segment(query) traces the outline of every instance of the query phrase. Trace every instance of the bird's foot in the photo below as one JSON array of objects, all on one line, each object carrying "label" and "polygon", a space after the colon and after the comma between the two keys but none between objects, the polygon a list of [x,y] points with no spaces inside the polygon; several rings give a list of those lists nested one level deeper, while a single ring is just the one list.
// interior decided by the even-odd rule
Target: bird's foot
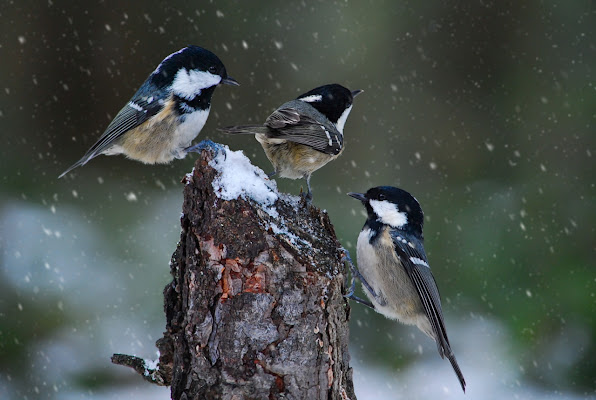
[{"label": "bird's foot", "polygon": [[[346,248],[342,247],[339,249],[342,253],[342,263],[346,264],[347,263],[350,270],[350,288],[344,296],[346,298],[355,301],[373,309],[375,309],[374,305],[368,301],[355,296],[355,279],[358,278],[362,284],[375,299],[379,298],[376,293],[364,278],[361,274],[357,268],[353,263],[349,252]],[[379,299],[379,303],[381,304],[384,302]]]},{"label": "bird's foot", "polygon": [[305,193],[306,192],[301,191],[301,197],[303,198],[306,205],[312,205],[312,200],[313,198],[311,190]]},{"label": "bird's foot", "polygon": [[226,158],[226,151],[224,146],[218,143],[216,143],[210,140],[204,140],[196,144],[189,146],[184,149],[185,154],[190,152],[201,153],[202,150],[211,150],[215,153],[222,153]]}]

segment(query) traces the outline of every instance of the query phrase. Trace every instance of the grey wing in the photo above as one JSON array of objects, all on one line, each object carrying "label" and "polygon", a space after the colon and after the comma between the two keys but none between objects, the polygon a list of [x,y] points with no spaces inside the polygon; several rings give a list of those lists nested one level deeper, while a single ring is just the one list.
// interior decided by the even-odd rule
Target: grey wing
[{"label": "grey wing", "polygon": [[120,137],[128,131],[140,125],[163,109],[164,105],[164,100],[155,100],[151,97],[143,97],[135,101],[131,100],[127,105],[122,108],[111,123],[108,126],[103,134],[93,146],[86,152],[84,156],[71,166],[58,177],[61,178],[73,169],[83,165],[93,158],[101,154],[109,148]]},{"label": "grey wing", "polygon": [[299,123],[301,119],[300,114],[297,110],[290,108],[280,108],[272,113],[265,121],[265,125],[272,129],[280,129],[289,126],[295,125]]},{"label": "grey wing", "polygon": [[305,145],[323,153],[335,155],[340,153],[343,146],[343,137],[332,124],[322,124],[303,114],[299,110],[292,108],[280,108],[271,114],[264,123],[270,129],[267,134],[268,137],[287,140],[293,142]]},{"label": "grey wing", "polygon": [[419,295],[427,317],[431,324],[435,337],[439,353],[442,358],[446,356],[450,362],[465,393],[466,382],[451,348],[445,326],[442,311],[439,292],[433,276],[421,241],[416,239],[408,241],[398,234],[392,232],[392,237],[396,251],[406,271],[410,277]]},{"label": "grey wing", "polygon": [[396,251],[407,273],[411,279],[418,293],[426,314],[431,324],[436,340],[439,353],[443,357],[446,353],[450,353],[450,346],[444,322],[438,288],[429,266],[428,261],[421,242],[417,240],[412,240],[403,242],[403,236],[396,235],[392,235]]},{"label": "grey wing", "polygon": [[149,103],[146,98],[141,100],[131,101],[121,109],[112,122],[108,126],[103,134],[93,146],[89,150],[86,155],[90,155],[89,159],[100,154],[113,144],[114,142],[126,132],[140,125],[163,109],[163,101],[152,101]]}]

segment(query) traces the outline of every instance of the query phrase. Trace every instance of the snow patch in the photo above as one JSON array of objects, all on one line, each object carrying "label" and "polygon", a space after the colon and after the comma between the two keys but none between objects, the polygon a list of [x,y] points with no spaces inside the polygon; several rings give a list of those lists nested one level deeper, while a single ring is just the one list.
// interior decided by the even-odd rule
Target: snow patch
[{"label": "snow patch", "polygon": [[[220,150],[212,161],[208,164],[217,171],[217,175],[213,181],[212,186],[217,197],[224,200],[233,200],[239,198],[256,202],[261,210],[271,218],[261,215],[265,230],[269,230],[278,237],[283,236],[285,241],[295,247],[312,246],[310,242],[301,238],[290,230],[284,218],[279,214],[276,202],[280,201],[279,206],[286,205],[296,210],[300,207],[301,201],[300,197],[278,192],[276,183],[272,180],[259,168],[253,165],[249,159],[240,151],[231,151],[228,146],[216,144]],[[187,174],[187,184],[191,179],[193,174]]]},{"label": "snow patch", "polygon": [[276,223],[272,222],[271,221],[270,226],[270,227],[273,233],[277,235],[283,235],[287,237],[292,244],[296,245],[300,239],[299,237],[292,233],[283,225],[286,225],[282,223],[283,227],[279,227]]},{"label": "snow patch", "polygon": [[194,167],[193,167],[191,172],[190,172],[185,175],[186,179],[185,178],[186,185],[190,184],[192,181],[194,175],[195,169]]},{"label": "snow patch", "polygon": [[155,360],[145,359],[144,358],[145,367],[149,370],[157,370],[159,361],[159,358]]},{"label": "snow patch", "polygon": [[213,188],[217,196],[224,200],[230,200],[239,198],[250,199],[256,202],[273,217],[277,218],[277,212],[273,206],[279,196],[276,183],[268,178],[266,174],[259,168],[251,164],[250,160],[244,155],[242,151],[231,151],[228,146],[223,145],[224,152],[219,152],[217,156],[208,164],[219,173],[212,183]]}]

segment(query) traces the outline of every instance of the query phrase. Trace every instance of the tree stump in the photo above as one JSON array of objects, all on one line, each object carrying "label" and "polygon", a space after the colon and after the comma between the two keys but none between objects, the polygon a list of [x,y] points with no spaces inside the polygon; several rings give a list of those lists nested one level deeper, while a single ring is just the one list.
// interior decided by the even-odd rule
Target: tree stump
[{"label": "tree stump", "polygon": [[270,180],[243,155],[211,142],[203,142],[201,153],[192,172],[185,177],[181,238],[171,260],[172,282],[164,289],[166,321],[165,336],[156,342],[161,354],[157,367],[135,357],[114,354],[114,363],[131,366],[152,382],[171,386],[172,399],[355,399],[348,351],[349,307],[343,296],[344,279],[341,247],[327,214],[298,197],[279,193],[274,182]]}]

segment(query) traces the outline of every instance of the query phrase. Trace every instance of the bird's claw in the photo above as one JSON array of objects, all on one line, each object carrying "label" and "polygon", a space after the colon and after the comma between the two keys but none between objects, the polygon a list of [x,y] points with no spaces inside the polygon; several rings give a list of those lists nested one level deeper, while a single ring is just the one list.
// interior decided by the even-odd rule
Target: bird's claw
[{"label": "bird's claw", "polygon": [[353,264],[349,251],[344,247],[340,247],[339,250],[342,254],[342,258],[341,260],[344,265],[347,261],[350,265],[350,269],[355,268],[353,265]]},{"label": "bird's claw", "polygon": [[226,151],[223,145],[214,142],[210,140],[204,140],[196,144],[188,146],[184,149],[185,153],[193,152],[197,153],[201,153],[202,150],[211,150],[216,153],[222,153],[224,156],[224,160],[227,156]]},{"label": "bird's claw", "polygon": [[[372,288],[360,273],[356,266],[354,265],[349,253],[347,249],[343,247],[339,249],[342,253],[341,261],[345,264],[347,263],[350,270],[350,290],[343,296],[347,299],[350,299],[373,309],[375,308],[373,304],[368,301],[355,296],[355,279],[358,278],[361,282],[364,287],[368,290],[371,295],[377,299],[378,297],[375,292]],[[380,304],[382,303],[381,299],[378,299]]]},{"label": "bird's claw", "polygon": [[348,299],[354,297],[355,287],[355,275],[354,270],[357,268],[353,264],[349,252],[346,248],[342,247],[339,249],[342,254],[341,261],[344,265],[347,263],[350,269],[350,288],[348,292],[343,296]]},{"label": "bird's claw", "polygon": [[312,199],[313,197],[311,192],[308,192],[304,193],[303,191],[302,195],[305,200],[306,204],[310,205],[311,203],[312,205]]}]

